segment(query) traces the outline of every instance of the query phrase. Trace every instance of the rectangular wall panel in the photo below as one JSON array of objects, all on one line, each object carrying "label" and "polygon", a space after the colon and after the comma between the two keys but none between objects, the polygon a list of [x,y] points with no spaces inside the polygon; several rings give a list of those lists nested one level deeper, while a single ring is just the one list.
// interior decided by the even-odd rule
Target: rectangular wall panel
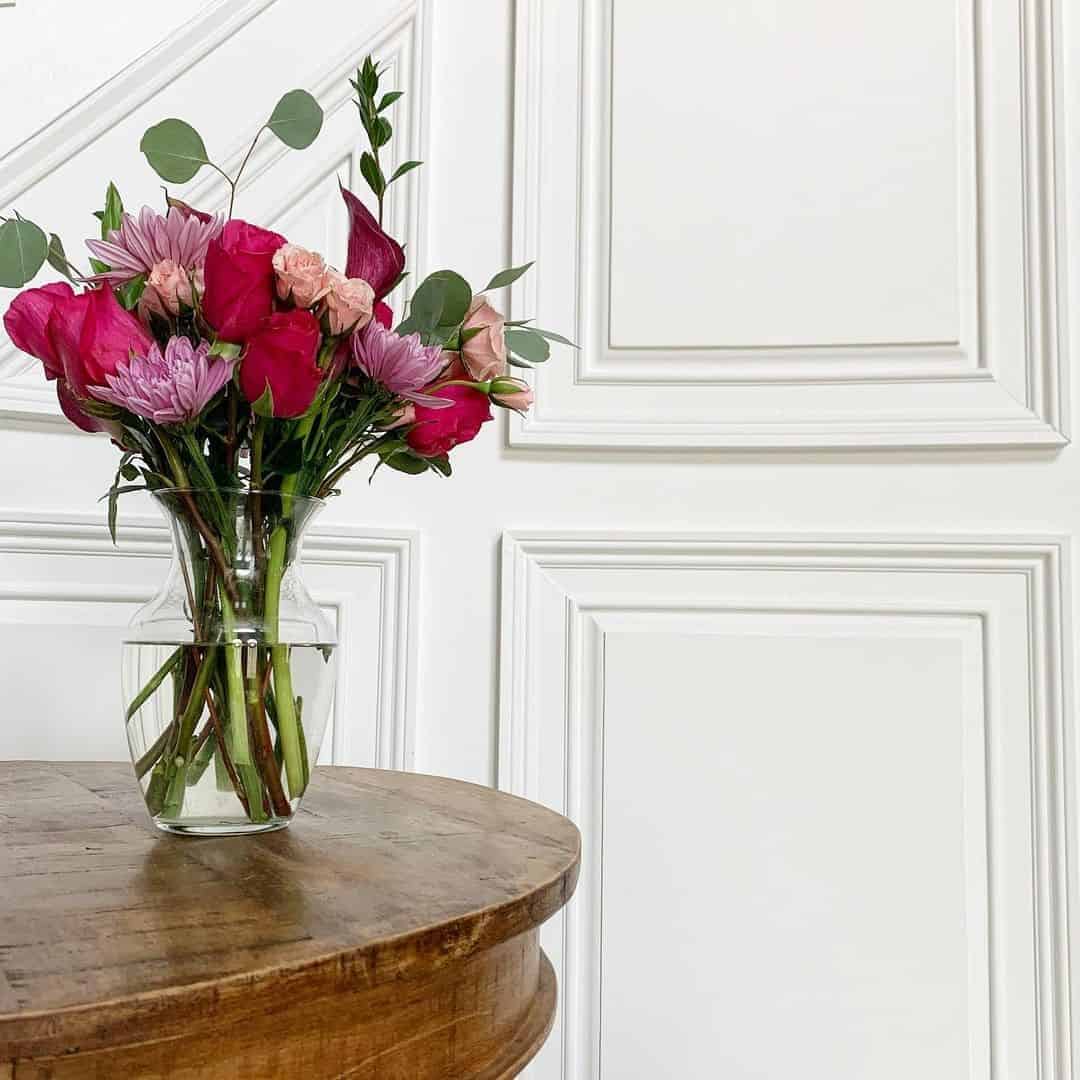
[{"label": "rectangular wall panel", "polygon": [[900,5],[748,0],[713,5],[681,0],[660,7],[623,0],[525,0],[517,6],[514,231],[515,264],[536,259],[537,269],[514,286],[514,314],[571,333],[581,351],[560,350],[535,376],[538,404],[525,418],[511,417],[510,440],[514,446],[710,447],[1062,445],[1068,438],[1058,271],[1063,220],[1059,207],[1057,4],[1052,0],[923,0]]},{"label": "rectangular wall panel", "polygon": [[[120,687],[120,647],[129,618],[164,584],[171,547],[166,527],[148,518],[122,518],[119,546],[114,549],[104,522],[95,517],[26,513],[0,520],[0,653],[3,657],[6,721],[0,728],[0,759],[114,760],[127,758]],[[323,762],[405,769],[413,760],[418,539],[415,533],[326,527],[312,533],[304,547],[304,580],[337,628],[339,643],[333,718],[323,746]]]},{"label": "rectangular wall panel", "polygon": [[1071,1077],[1066,914],[1074,882],[1057,824],[1065,813],[1071,763],[1064,752],[1063,546],[1058,540],[661,536],[507,535],[504,547],[500,785],[566,811],[583,829],[582,883],[565,916],[546,930],[545,945],[560,972],[563,1009],[555,1034],[530,1074],[540,1080],[662,1075],[692,1078],[808,1075],[877,1080],[1066,1080]]}]

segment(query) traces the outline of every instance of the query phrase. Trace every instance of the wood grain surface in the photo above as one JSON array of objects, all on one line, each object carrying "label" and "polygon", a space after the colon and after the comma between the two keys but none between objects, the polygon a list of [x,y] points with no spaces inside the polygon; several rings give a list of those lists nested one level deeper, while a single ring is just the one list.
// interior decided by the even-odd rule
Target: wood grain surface
[{"label": "wood grain surface", "polygon": [[150,825],[128,764],[0,763],[0,1078],[149,1077],[348,1077],[384,1080],[490,1080],[515,1076],[541,1045],[553,1022],[555,977],[538,944],[537,928],[568,901],[576,883],[581,841],[571,822],[534,804],[475,785],[414,774],[343,768],[319,768],[297,821],[286,831],[244,837],[196,839],[163,835]]}]

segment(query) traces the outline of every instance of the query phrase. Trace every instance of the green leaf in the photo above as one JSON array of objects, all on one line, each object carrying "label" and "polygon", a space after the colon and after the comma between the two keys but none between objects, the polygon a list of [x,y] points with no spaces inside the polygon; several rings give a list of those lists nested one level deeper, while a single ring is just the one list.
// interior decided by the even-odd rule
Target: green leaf
[{"label": "green leaf", "polygon": [[394,171],[388,183],[392,183],[409,172],[423,164],[423,161],[411,160],[403,163]]},{"label": "green leaf", "polygon": [[90,260],[90,266],[93,273],[98,274],[106,273],[110,268],[107,264],[95,258],[91,257]]},{"label": "green leaf", "polygon": [[185,183],[193,178],[209,160],[202,138],[192,126],[179,119],[169,118],[147,129],[140,143],[140,147],[152,168],[166,181],[172,183]]},{"label": "green leaf", "polygon": [[258,415],[271,418],[274,416],[273,405],[273,395],[269,382],[266,382],[264,391],[256,401],[251,404],[252,411]]},{"label": "green leaf", "polygon": [[550,347],[545,339],[531,330],[519,329],[512,329],[505,332],[506,345],[509,350],[518,356],[531,363],[541,363],[547,360],[550,354]]},{"label": "green leaf", "polygon": [[49,237],[49,241],[47,258],[50,265],[71,282],[75,283],[61,240],[54,232]]},{"label": "green leaf", "polygon": [[385,185],[381,171],[379,167],[371,153],[364,151],[361,156],[360,163],[360,172],[377,197],[385,191]]},{"label": "green leaf", "polygon": [[323,122],[323,111],[314,97],[305,90],[295,89],[285,94],[276,105],[267,126],[280,140],[293,149],[304,149],[310,145],[320,133]]},{"label": "green leaf", "polygon": [[101,223],[101,240],[107,240],[110,232],[120,228],[122,223],[123,205],[122,200],[114,183],[110,182],[106,191],[105,206],[100,219]]},{"label": "green leaf", "polygon": [[418,457],[406,451],[401,451],[383,458],[384,463],[397,471],[411,475],[418,475],[428,471],[429,465],[427,459]]},{"label": "green leaf", "polygon": [[432,274],[422,282],[413,296],[410,308],[410,319],[415,320],[430,333],[441,327],[449,331],[456,328],[465,317],[472,299],[471,288],[462,276],[450,270],[441,270]]},{"label": "green leaf", "polygon": [[137,480],[140,474],[138,468],[134,465],[130,463],[130,458],[126,458],[120,466],[119,473],[124,479],[130,482]]},{"label": "green leaf", "polygon": [[508,286],[522,276],[535,263],[532,261],[517,267],[512,267],[496,273],[487,285],[484,291],[502,288]]},{"label": "green leaf", "polygon": [[145,274],[140,274],[135,277],[117,289],[117,295],[121,304],[126,310],[130,311],[135,309],[145,289],[147,279]]},{"label": "green leaf", "polygon": [[404,95],[404,91],[392,91],[384,94],[379,103],[377,109],[378,112],[382,112],[398,100]]},{"label": "green leaf", "polygon": [[511,354],[507,355],[507,362],[512,366],[528,370],[532,370],[533,365]]},{"label": "green leaf", "polygon": [[563,344],[579,350],[580,346],[561,335],[557,333],[536,327],[530,327],[532,332],[539,335],[543,338]]},{"label": "green leaf", "polygon": [[227,359],[234,359],[239,356],[242,349],[241,345],[231,343],[223,341],[217,341],[211,347],[209,354],[211,356],[220,356]]},{"label": "green leaf", "polygon": [[44,232],[35,223],[21,219],[10,219],[0,226],[0,287],[20,288],[32,280],[44,263],[48,254],[49,242]]},{"label": "green leaf", "polygon": [[364,59],[364,62],[358,76],[363,92],[368,98],[374,98],[378,88],[378,75],[374,64],[370,55]]},{"label": "green leaf", "polygon": [[452,476],[452,469],[448,457],[445,453],[438,456],[429,457],[426,459],[433,471],[436,471],[446,478]]},{"label": "green leaf", "polygon": [[372,124],[372,130],[371,137],[373,143],[378,149],[388,144],[392,136],[392,126],[384,117],[377,117]]}]

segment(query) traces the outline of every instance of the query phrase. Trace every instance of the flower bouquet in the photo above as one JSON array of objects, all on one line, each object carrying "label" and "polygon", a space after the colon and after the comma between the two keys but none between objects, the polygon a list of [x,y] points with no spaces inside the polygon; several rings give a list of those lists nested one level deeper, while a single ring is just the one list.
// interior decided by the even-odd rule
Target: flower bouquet
[{"label": "flower bouquet", "polygon": [[[0,224],[0,286],[22,288],[47,262],[67,280],[20,292],[3,321],[13,344],[40,360],[67,418],[86,431],[107,433],[122,454],[108,495],[108,522],[115,540],[117,498],[130,491],[151,491],[172,524],[173,566],[164,590],[135,616],[125,647],[124,687],[128,741],[150,815],[167,831],[214,833],[278,827],[288,822],[305,790],[327,721],[333,684],[334,630],[305,590],[297,569],[304,528],[349,470],[365,459],[401,473],[451,475],[450,450],[476,436],[494,406],[524,411],[532,401],[531,389],[508,370],[544,361],[559,335],[505,319],[457,273],[443,269],[419,283],[398,325],[385,299],[406,276],[404,250],[381,226],[386,190],[422,163],[409,160],[386,172],[396,91],[380,92],[381,71],[369,56],[351,81],[368,146],[359,162],[376,211],[342,187],[349,218],[348,254],[344,272],[274,232],[231,216],[246,160],[232,177],[211,161],[198,131],[179,119],[167,119],[145,131],[140,147],[152,168],[169,184],[187,183],[205,166],[220,172],[232,191],[226,216],[195,209],[166,192],[164,211],[125,212],[116,186],[109,184],[87,272],[70,262],[58,237],[14,212]],[[296,150],[311,145],[322,127],[322,111],[311,94],[295,89],[281,99],[251,145],[268,132]],[[518,278],[528,266],[498,272],[486,289],[500,289]]]}]

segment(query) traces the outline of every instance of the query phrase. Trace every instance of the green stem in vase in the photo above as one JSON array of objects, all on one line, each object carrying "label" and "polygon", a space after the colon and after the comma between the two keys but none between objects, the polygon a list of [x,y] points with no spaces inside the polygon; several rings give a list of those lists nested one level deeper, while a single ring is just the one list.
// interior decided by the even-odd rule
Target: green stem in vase
[{"label": "green stem in vase", "polygon": [[180,720],[178,737],[175,755],[170,763],[172,770],[162,812],[168,816],[177,816],[182,808],[186,783],[186,773],[190,760],[195,726],[203,711],[205,695],[216,660],[216,646],[208,646],[204,652],[198,668]]},{"label": "green stem in vase", "polygon": [[274,682],[274,695],[278,732],[280,737],[290,797],[297,798],[304,793],[307,780],[298,722],[296,716],[288,645],[279,643],[280,596],[287,544],[287,532],[285,524],[279,524],[270,536],[265,591],[265,617],[266,633],[271,644],[270,651]]}]

